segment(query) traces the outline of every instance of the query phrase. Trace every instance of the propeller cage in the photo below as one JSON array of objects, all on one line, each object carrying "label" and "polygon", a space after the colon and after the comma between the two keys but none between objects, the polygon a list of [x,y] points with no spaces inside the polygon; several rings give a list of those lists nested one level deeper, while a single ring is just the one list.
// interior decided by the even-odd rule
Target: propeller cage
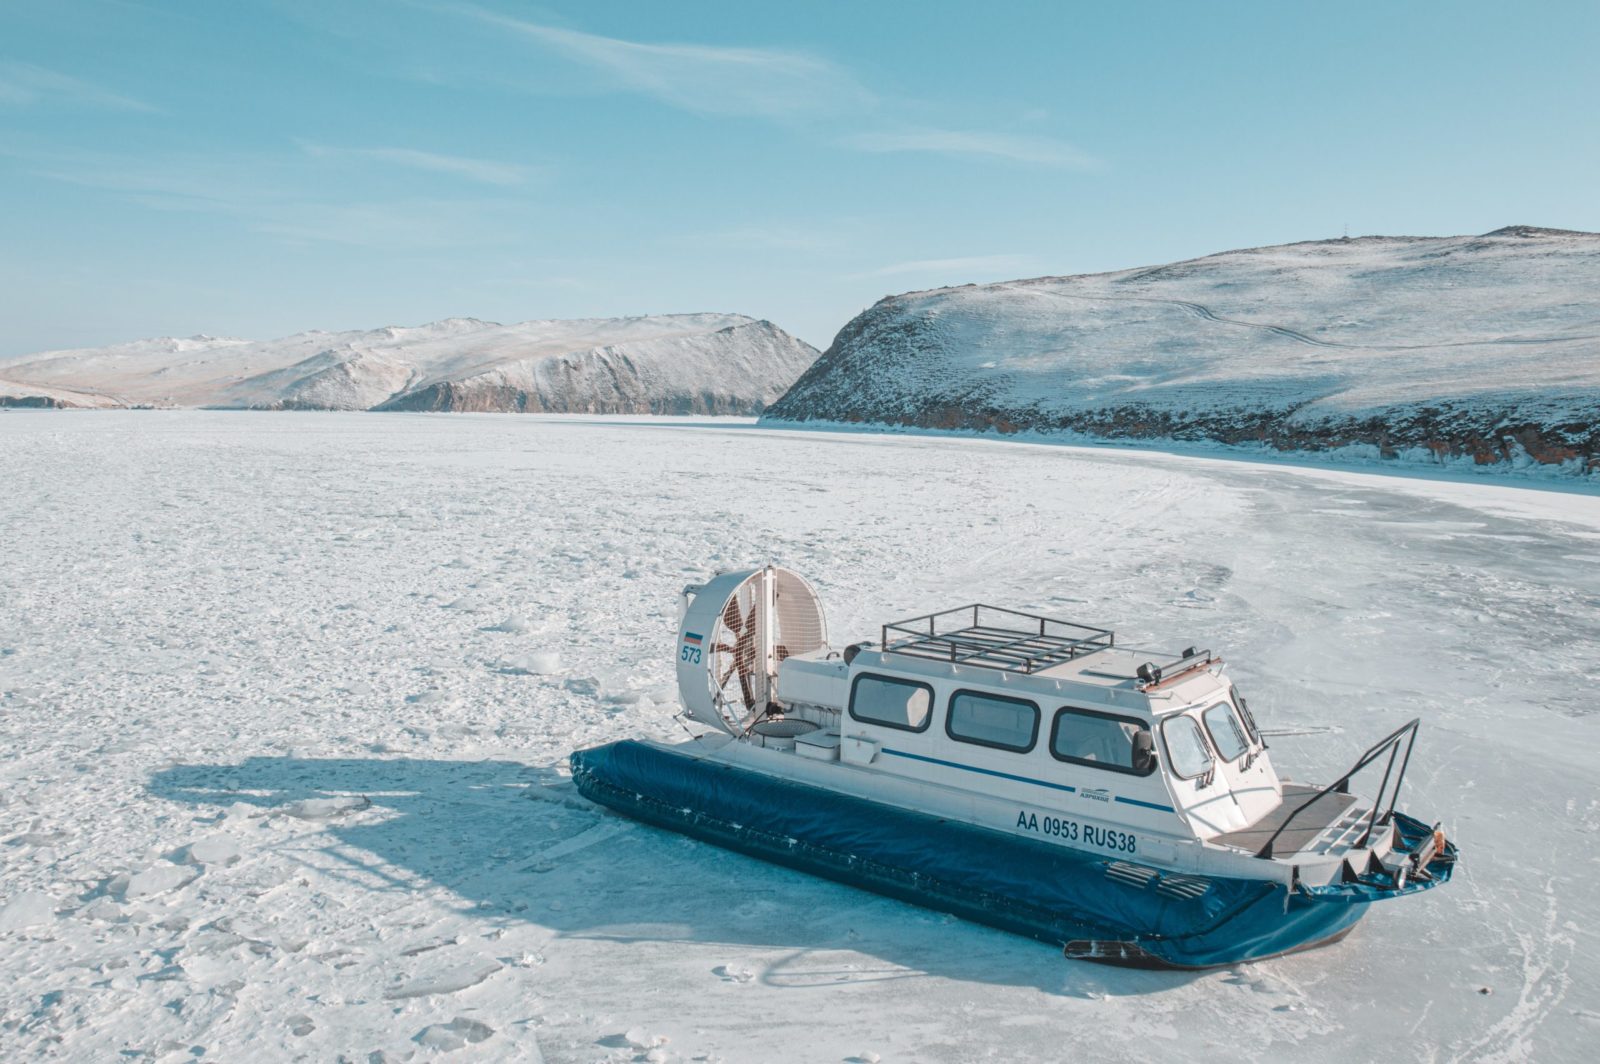
[{"label": "propeller cage", "polygon": [[707,583],[684,589],[677,652],[677,674],[680,699],[690,719],[741,736],[770,711],[774,699],[778,666],[787,657],[813,653],[828,645],[822,605],[810,583],[792,570],[769,566],[719,574]]}]

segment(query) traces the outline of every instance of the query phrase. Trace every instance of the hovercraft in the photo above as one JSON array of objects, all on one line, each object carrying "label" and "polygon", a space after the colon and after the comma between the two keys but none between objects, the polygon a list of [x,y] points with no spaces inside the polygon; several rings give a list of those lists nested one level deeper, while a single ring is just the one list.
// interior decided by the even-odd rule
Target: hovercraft
[{"label": "hovercraft", "polygon": [[[706,730],[681,744],[624,740],[572,754],[573,779],[582,795],[637,819],[753,856],[1051,943],[1072,957],[1146,966],[1201,968],[1262,959],[1337,941],[1378,901],[1426,890],[1449,880],[1458,855],[1440,827],[1395,809],[1419,724],[1415,719],[1370,747],[1343,776],[1323,786],[1279,777],[1246,702],[1208,649],[1162,654],[1120,646],[1110,630],[984,605],[970,605],[882,625],[878,642],[830,648],[821,603],[809,582],[789,569],[771,566],[720,575],[684,590],[676,651],[678,684],[685,715]],[[1374,797],[1353,793],[1350,781],[1368,767],[1383,775]]]}]

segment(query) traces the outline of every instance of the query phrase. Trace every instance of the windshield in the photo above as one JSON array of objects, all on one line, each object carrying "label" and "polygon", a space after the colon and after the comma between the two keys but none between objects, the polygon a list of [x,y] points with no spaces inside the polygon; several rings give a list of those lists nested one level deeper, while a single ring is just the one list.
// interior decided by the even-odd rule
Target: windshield
[{"label": "windshield", "polygon": [[1162,724],[1163,739],[1167,748],[1168,760],[1175,774],[1181,778],[1191,778],[1199,776],[1210,770],[1213,762],[1197,721],[1189,716],[1183,715],[1170,718]]},{"label": "windshield", "polygon": [[1241,717],[1242,717],[1248,733],[1251,738],[1258,742],[1262,741],[1259,730],[1249,708],[1248,702],[1236,686],[1233,690],[1233,696]]},{"label": "windshield", "polygon": [[1203,714],[1206,727],[1219,756],[1226,762],[1233,762],[1248,749],[1249,743],[1230,705],[1224,702],[1208,707]]}]

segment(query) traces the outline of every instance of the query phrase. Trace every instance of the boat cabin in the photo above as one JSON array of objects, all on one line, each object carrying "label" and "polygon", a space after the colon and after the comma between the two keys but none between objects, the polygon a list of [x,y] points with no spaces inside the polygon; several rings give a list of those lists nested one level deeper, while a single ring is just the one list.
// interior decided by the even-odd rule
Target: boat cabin
[{"label": "boat cabin", "polygon": [[1161,654],[1118,647],[1111,632],[979,604],[884,626],[882,642],[785,658],[779,663],[775,700],[786,716],[812,721],[820,733],[795,736],[797,752],[815,757],[834,757],[883,772],[1031,800],[1077,808],[1116,807],[1113,819],[1165,834],[1218,838],[1253,824],[1282,803],[1283,790],[1247,707],[1210,653]]}]

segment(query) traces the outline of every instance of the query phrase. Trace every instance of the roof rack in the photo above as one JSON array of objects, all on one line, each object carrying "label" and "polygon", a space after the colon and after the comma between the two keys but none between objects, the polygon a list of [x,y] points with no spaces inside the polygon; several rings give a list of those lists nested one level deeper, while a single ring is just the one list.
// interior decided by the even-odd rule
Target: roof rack
[{"label": "roof rack", "polygon": [[882,625],[882,652],[1030,674],[1088,653],[1112,647],[1115,637],[1112,631],[983,604],[974,604]]}]

